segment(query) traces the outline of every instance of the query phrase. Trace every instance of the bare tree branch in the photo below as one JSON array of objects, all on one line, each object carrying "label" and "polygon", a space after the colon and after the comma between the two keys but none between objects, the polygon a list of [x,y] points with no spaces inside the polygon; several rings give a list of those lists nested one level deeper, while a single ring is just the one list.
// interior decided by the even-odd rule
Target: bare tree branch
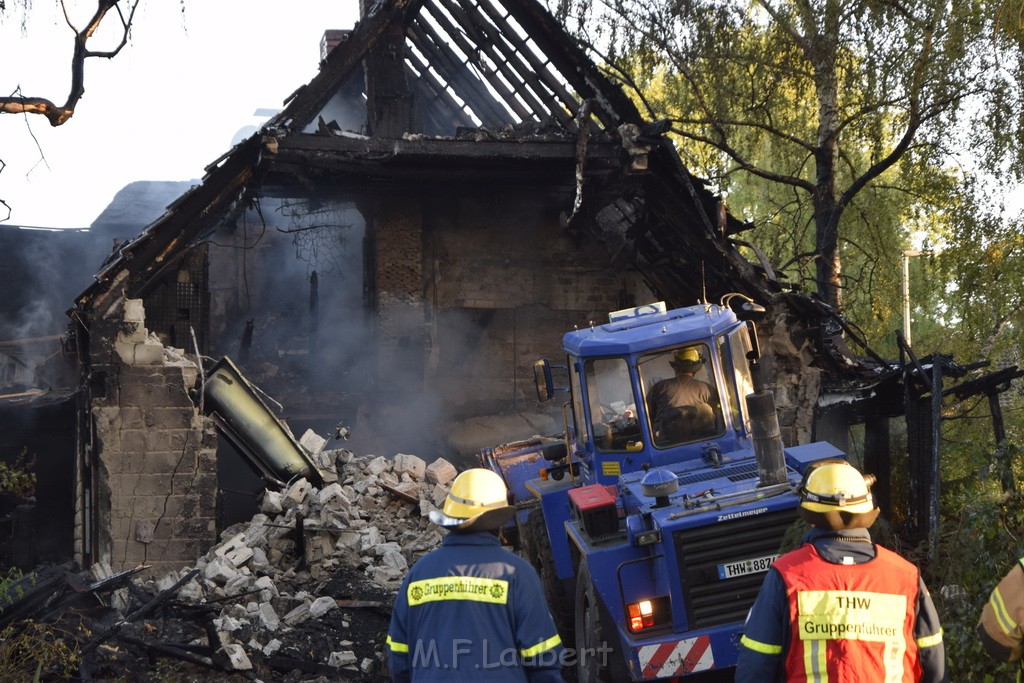
[{"label": "bare tree branch", "polygon": [[[135,11],[141,0],[134,0],[126,16],[120,4],[121,0],[97,0],[96,10],[84,28],[79,31],[73,24],[68,14],[64,0],[60,0],[66,22],[75,34],[73,54],[71,64],[71,86],[65,103],[61,106],[46,98],[17,96],[0,97],[0,113],[27,114],[39,114],[45,116],[53,127],[66,123],[73,115],[75,108],[85,91],[84,82],[85,60],[91,57],[114,58],[127,43]],[[88,49],[88,42],[100,27],[108,13],[112,9],[116,11],[122,27],[121,41],[112,50],[96,51]]]}]

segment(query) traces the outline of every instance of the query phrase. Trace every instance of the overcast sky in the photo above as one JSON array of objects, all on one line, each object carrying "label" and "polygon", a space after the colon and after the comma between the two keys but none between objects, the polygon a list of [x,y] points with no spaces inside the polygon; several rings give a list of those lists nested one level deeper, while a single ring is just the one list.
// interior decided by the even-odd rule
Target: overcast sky
[{"label": "overcast sky", "polygon": [[[188,180],[201,178],[204,168],[228,150],[240,129],[263,122],[253,115],[257,109],[279,109],[284,99],[318,72],[320,39],[327,28],[352,28],[358,14],[358,0],[176,0],[141,0],[130,42],[114,60],[87,59],[84,95],[72,120],[54,129],[43,116],[0,115],[0,159],[8,165],[0,174],[0,198],[13,208],[8,224],[47,227],[88,227],[121,188],[134,180]],[[46,98],[63,105],[69,91],[72,33],[59,13],[58,0],[34,0],[23,32],[20,11],[7,10],[0,27],[0,93]],[[71,18],[82,25],[95,8],[95,0],[66,0],[77,15]],[[106,35],[89,46],[97,50],[108,49],[117,43]],[[106,21],[114,29],[118,18],[111,14]],[[0,205],[0,219],[7,213]]]}]

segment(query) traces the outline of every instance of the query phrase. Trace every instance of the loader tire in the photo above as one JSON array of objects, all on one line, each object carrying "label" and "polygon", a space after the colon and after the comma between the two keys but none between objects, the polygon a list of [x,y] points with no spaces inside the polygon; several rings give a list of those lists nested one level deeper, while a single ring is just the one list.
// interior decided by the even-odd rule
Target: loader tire
[{"label": "loader tire", "polygon": [[632,680],[623,659],[617,630],[593,583],[585,557],[580,562],[576,576],[575,607],[575,652],[577,668],[577,683],[623,682]]},{"label": "loader tire", "polygon": [[543,587],[545,601],[550,610],[563,643],[573,643],[573,614],[572,596],[565,584],[557,575],[551,546],[542,510],[538,508],[529,512],[527,519],[519,534],[524,556],[533,565],[539,576]]}]

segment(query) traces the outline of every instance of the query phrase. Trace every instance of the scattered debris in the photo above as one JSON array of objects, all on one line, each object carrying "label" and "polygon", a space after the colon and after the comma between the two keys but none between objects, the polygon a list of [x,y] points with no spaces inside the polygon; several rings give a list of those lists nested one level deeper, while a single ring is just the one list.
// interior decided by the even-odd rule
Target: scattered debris
[{"label": "scattered debris", "polygon": [[[257,516],[222,531],[220,542],[192,566],[144,581],[134,576],[141,568],[115,575],[98,565],[87,579],[61,567],[42,570],[25,584],[33,588],[0,604],[0,623],[46,622],[72,641],[84,679],[144,675],[154,668],[193,680],[316,680],[376,682],[388,680],[384,644],[395,592],[410,565],[441,542],[442,534],[426,517],[443,500],[456,468],[442,458],[428,464],[416,455],[358,457],[346,449],[324,450],[322,440],[308,434],[302,440],[317,450],[311,454],[325,480],[322,488],[316,488],[305,478],[296,479],[279,491],[265,490]],[[76,629],[66,625],[72,613],[83,621]]]}]

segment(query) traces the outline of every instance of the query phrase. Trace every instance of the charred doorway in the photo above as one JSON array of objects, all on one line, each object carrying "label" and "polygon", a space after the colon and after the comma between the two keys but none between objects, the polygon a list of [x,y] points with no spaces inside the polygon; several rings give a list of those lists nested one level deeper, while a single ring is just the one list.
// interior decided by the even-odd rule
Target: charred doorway
[{"label": "charred doorway", "polygon": [[27,467],[36,477],[32,498],[28,499],[8,493],[0,495],[0,562],[5,566],[17,566],[24,570],[43,563],[59,563],[71,560],[74,554],[74,503],[76,398],[74,394],[54,392],[28,401],[0,401],[0,461],[8,468]]}]

